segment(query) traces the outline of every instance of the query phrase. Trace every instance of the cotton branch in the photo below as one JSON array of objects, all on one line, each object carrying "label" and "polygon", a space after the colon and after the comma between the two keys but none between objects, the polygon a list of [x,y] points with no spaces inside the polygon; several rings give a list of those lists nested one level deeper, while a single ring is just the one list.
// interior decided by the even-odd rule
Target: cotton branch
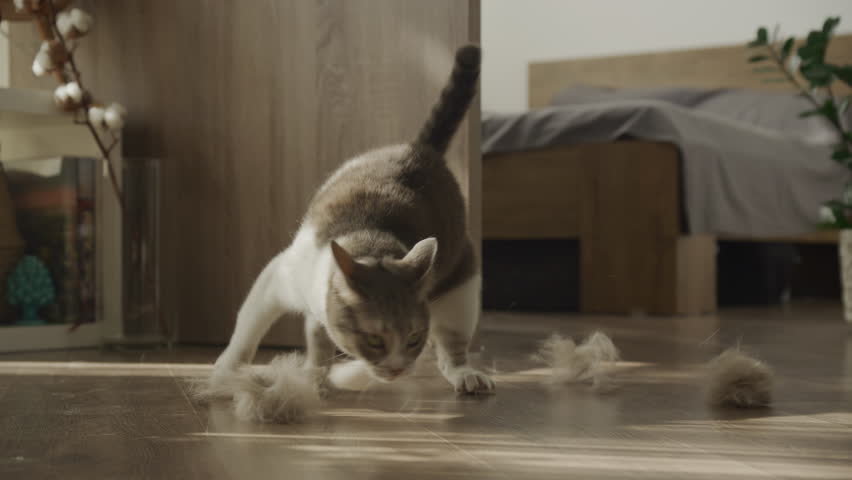
[{"label": "cotton branch", "polygon": [[[75,113],[76,123],[86,124],[99,150],[117,200],[122,211],[124,211],[124,198],[112,159],[111,154],[117,144],[114,132],[122,129],[127,111],[120,104],[114,103],[106,107],[96,104],[92,96],[85,87],[73,53],[77,40],[87,34],[93,23],[92,17],[78,8],[63,12],[70,0],[16,0],[15,4],[18,11],[30,14],[42,40],[42,45],[33,62],[33,73],[38,76],[51,73],[60,85],[54,92],[54,97],[58,106],[66,111]],[[107,142],[105,137],[108,132],[111,136],[111,141]]]}]

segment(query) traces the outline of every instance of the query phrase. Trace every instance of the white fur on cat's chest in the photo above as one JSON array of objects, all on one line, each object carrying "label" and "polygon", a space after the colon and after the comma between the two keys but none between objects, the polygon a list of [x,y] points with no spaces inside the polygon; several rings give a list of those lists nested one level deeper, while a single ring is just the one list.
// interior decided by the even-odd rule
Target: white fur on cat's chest
[{"label": "white fur on cat's chest", "polygon": [[280,254],[274,261],[276,265],[276,277],[280,279],[276,284],[281,286],[278,294],[282,296],[283,304],[297,306],[314,320],[326,324],[326,297],[329,286],[329,281],[333,266],[333,260],[331,252],[327,245],[318,246],[314,227],[306,223],[301,226],[290,246]]}]

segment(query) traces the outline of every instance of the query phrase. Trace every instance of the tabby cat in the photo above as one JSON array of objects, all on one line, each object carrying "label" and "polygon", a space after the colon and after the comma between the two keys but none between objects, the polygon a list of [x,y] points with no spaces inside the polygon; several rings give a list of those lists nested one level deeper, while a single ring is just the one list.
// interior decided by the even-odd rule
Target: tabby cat
[{"label": "tabby cat", "polygon": [[[251,362],[261,339],[276,320],[285,312],[301,312],[306,320],[307,350],[306,364],[315,371],[328,372],[338,349],[363,363],[374,378],[388,382],[408,372],[428,341],[436,348],[439,369],[457,392],[473,394],[493,392],[495,384],[488,376],[470,365],[467,351],[478,320],[481,282],[472,242],[468,236],[465,205],[461,190],[443,157],[475,94],[480,65],[480,49],[472,45],[458,49],[452,74],[430,116],[413,143],[379,148],[345,162],[318,190],[291,245],[271,260],[256,280],[238,314],[235,329],[228,345],[216,362],[213,378],[235,371],[242,363]],[[317,379],[323,385],[325,372]]]}]

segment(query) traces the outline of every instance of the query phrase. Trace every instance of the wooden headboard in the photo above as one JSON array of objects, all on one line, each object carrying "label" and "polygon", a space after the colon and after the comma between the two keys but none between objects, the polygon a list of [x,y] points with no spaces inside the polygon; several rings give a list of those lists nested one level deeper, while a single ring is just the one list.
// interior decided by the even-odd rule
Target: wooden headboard
[{"label": "wooden headboard", "polygon": [[[789,83],[763,83],[768,74],[757,74],[753,72],[754,65],[746,63],[747,58],[756,52],[742,45],[660,52],[634,55],[589,58],[531,63],[529,67],[529,108],[538,108],[547,106],[555,94],[565,87],[578,84],[613,87],[649,87],[672,86],[707,88],[730,87],[769,90],[791,90]],[[852,63],[852,34],[834,36],[827,57],[838,63]],[[844,86],[837,94],[848,94],[852,91]]]}]

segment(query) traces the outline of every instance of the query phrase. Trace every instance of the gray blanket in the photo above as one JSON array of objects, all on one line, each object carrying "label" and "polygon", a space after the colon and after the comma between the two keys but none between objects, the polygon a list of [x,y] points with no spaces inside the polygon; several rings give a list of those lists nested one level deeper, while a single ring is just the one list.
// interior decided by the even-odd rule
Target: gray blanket
[{"label": "gray blanket", "polygon": [[483,115],[482,148],[484,154],[533,149],[584,142],[605,142],[626,138],[669,142],[678,146],[682,154],[685,206],[690,232],[762,237],[771,236],[791,236],[812,232],[819,221],[819,207],[822,202],[838,196],[850,178],[848,172],[830,159],[831,147],[806,142],[779,131],[752,125],[658,100],[622,100],[552,107],[520,114]]}]

